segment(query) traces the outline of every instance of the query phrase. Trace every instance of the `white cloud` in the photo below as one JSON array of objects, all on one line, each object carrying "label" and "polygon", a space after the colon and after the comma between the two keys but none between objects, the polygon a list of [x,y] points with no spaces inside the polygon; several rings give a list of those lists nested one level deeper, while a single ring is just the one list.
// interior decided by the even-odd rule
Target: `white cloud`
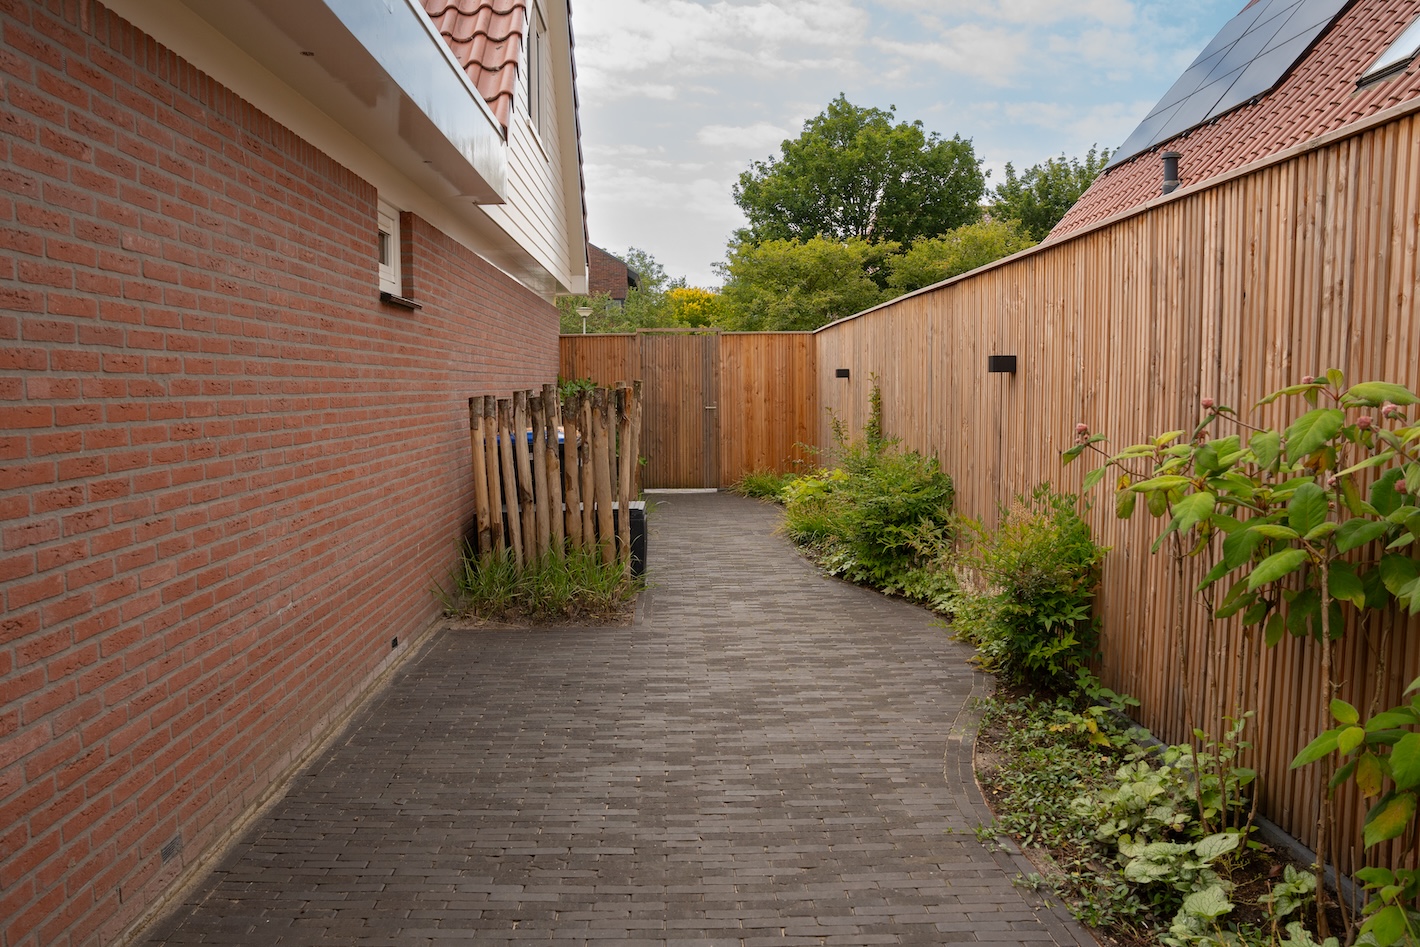
[{"label": "white cloud", "polygon": [[849,58],[867,30],[867,16],[850,0],[763,0],[747,4],[719,0],[709,4],[680,0],[586,0],[574,15],[580,83],[588,92],[607,97],[632,97],[637,94],[638,76],[649,72],[659,79],[726,75],[770,78],[805,70],[823,70]]},{"label": "white cloud", "polygon": [[720,124],[713,124],[702,127],[696,132],[695,141],[699,144],[709,147],[735,149],[740,152],[757,154],[776,149],[785,139],[795,137],[795,134],[780,126],[766,122],[758,122],[745,126],[732,126]]},{"label": "white cloud", "polygon": [[1117,147],[1215,32],[1235,13],[1243,0],[1196,0],[1188,5],[1155,0],[572,0],[590,226],[598,246],[641,246],[656,256],[673,276],[685,275],[693,284],[714,285],[711,263],[723,257],[727,237],[745,221],[731,198],[732,185],[752,161],[772,154],[841,91],[857,106],[896,107],[900,120],[923,119],[929,131],[969,138],[997,184],[1006,161],[1021,169],[1060,154],[1081,156],[1091,144]]},{"label": "white cloud", "polygon": [[874,40],[874,46],[889,57],[909,61],[887,71],[888,78],[895,80],[906,78],[916,69],[925,64],[996,85],[1008,84],[1019,72],[1023,50],[1020,35],[1005,30],[985,28],[969,24],[946,30],[938,39],[920,42],[880,39]]},{"label": "white cloud", "polygon": [[881,6],[913,13],[939,21],[959,21],[966,19],[1024,24],[1038,24],[1093,20],[1122,25],[1131,22],[1135,16],[1135,5],[1129,0],[996,0],[992,2],[972,2],[968,0],[881,0]]}]

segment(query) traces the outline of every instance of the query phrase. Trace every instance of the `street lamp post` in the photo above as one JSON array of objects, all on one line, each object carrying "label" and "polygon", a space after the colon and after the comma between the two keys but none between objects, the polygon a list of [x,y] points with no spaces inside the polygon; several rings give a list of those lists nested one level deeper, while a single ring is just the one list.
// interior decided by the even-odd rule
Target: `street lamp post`
[{"label": "street lamp post", "polygon": [[582,333],[583,335],[587,334],[587,317],[592,314],[593,310],[591,307],[579,307],[575,310],[582,319]]}]

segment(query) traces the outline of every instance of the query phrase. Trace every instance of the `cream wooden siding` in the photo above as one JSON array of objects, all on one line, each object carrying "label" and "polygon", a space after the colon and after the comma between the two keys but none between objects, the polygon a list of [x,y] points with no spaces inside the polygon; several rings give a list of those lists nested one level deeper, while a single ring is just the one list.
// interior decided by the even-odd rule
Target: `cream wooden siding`
[{"label": "cream wooden siding", "polygon": [[577,277],[585,277],[586,271],[579,170],[576,165],[577,148],[572,110],[572,89],[568,50],[566,3],[550,2],[541,10],[547,24],[547,54],[543,62],[542,103],[546,116],[540,134],[532,129],[528,106],[526,47],[519,68],[508,135],[508,191],[505,205],[486,207],[488,215],[554,276],[564,292],[577,288]]}]

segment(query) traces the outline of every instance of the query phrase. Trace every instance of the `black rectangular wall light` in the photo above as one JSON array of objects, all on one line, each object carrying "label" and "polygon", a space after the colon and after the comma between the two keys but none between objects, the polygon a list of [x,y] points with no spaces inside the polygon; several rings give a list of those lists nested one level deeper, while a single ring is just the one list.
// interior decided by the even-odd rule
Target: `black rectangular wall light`
[{"label": "black rectangular wall light", "polygon": [[992,355],[988,357],[988,373],[1000,373],[1015,374],[1017,366],[1017,357],[1014,355]]},{"label": "black rectangular wall light", "polygon": [[835,370],[835,377],[847,379],[850,378],[850,368],[839,368]]}]

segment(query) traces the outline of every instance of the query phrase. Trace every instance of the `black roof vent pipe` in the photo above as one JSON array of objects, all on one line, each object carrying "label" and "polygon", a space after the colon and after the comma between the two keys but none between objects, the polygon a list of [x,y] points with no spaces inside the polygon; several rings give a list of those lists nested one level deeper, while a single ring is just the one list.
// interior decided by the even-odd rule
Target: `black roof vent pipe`
[{"label": "black roof vent pipe", "polygon": [[1175,151],[1168,151],[1161,154],[1163,165],[1163,175],[1162,194],[1168,194],[1177,189],[1181,184],[1179,177],[1179,161],[1181,154]]}]

